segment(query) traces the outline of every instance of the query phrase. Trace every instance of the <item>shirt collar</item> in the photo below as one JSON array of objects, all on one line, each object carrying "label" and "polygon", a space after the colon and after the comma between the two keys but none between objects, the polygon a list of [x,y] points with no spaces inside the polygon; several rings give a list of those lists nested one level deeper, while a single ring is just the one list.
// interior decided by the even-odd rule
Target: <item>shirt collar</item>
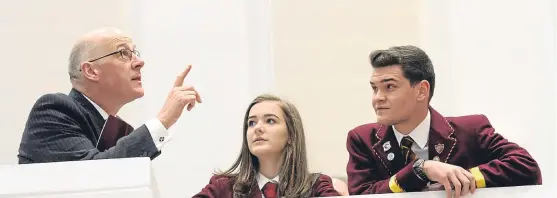
[{"label": "shirt collar", "polygon": [[278,175],[272,179],[269,179],[260,173],[259,174],[258,181],[259,189],[262,190],[262,189],[267,182],[272,182],[278,184],[279,182],[279,177]]},{"label": "shirt collar", "polygon": [[98,105],[89,98],[83,94],[82,94],[95,108],[101,115],[105,120],[108,119],[108,113],[107,113]]},{"label": "shirt collar", "polygon": [[[429,110],[424,120],[411,132],[410,132],[408,136],[410,136],[417,144],[421,149],[425,149],[428,140],[430,128],[431,121],[430,118],[430,113]],[[400,146],[401,139],[406,136],[401,133],[393,126],[392,126],[395,136]]]}]

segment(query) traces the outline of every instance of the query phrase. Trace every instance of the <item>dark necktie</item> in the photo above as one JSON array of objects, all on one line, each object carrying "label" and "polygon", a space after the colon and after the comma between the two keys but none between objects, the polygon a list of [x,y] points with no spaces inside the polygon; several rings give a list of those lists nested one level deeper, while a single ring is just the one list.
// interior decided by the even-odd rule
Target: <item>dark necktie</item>
[{"label": "dark necktie", "polygon": [[412,138],[408,136],[404,137],[403,137],[401,141],[401,150],[403,155],[405,159],[405,164],[407,164],[415,159],[416,157],[415,153],[411,149],[414,142]]},{"label": "dark necktie", "polygon": [[263,194],[265,197],[266,198],[276,198],[277,196],[277,184],[271,182],[267,182],[262,189],[263,193]]},{"label": "dark necktie", "polygon": [[106,121],[102,130],[100,140],[97,146],[97,149],[102,152],[116,145],[116,142],[122,137],[126,136],[135,129],[130,125],[118,117],[110,115]]}]

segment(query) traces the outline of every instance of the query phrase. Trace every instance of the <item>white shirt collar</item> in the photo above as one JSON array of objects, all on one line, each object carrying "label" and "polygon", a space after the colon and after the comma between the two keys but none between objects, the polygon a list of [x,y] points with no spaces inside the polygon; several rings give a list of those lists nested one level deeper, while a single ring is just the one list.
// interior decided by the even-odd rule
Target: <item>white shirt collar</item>
[{"label": "white shirt collar", "polygon": [[269,179],[260,173],[259,174],[258,181],[259,189],[262,190],[262,189],[267,182],[272,182],[278,184],[279,182],[279,177],[278,175],[272,179]]},{"label": "white shirt collar", "polygon": [[107,113],[98,105],[89,98],[83,94],[82,94],[95,108],[101,115],[105,120],[108,119],[108,113]]},{"label": "white shirt collar", "polygon": [[[428,140],[430,128],[431,121],[430,118],[430,113],[429,110],[424,120],[411,132],[410,132],[408,136],[410,136],[417,144],[422,150],[426,147]],[[395,136],[400,146],[400,143],[402,139],[402,138],[406,136],[404,135],[398,131],[397,130],[394,126],[392,126]]]}]

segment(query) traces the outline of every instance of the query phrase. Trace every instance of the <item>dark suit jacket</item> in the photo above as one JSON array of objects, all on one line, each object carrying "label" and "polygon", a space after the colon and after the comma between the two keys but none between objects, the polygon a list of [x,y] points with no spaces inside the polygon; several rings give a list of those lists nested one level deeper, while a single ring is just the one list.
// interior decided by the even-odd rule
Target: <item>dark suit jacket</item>
[{"label": "dark suit jacket", "polygon": [[[541,173],[537,163],[525,149],[514,143],[510,142],[501,135],[496,133],[485,115],[475,115],[456,117],[444,117],[430,107],[431,123],[428,144],[429,161],[437,155],[441,162],[452,164],[471,171],[480,187],[496,187],[541,184],[542,180]],[[424,188],[427,184],[421,180],[414,174],[411,163],[405,166],[400,154],[400,149],[391,127],[378,124],[366,124],[357,127],[349,132],[347,140],[347,147],[349,154],[349,161],[347,165],[348,185],[350,194],[364,194],[387,193],[399,191],[418,191]],[[387,155],[392,152],[397,154],[392,161],[388,160]],[[385,152],[383,146],[386,142],[390,142],[391,148]],[[441,151],[439,155],[437,150]]]},{"label": "dark suit jacket", "polygon": [[103,152],[98,151],[95,146],[97,142],[105,120],[95,108],[81,93],[74,89],[67,95],[62,93],[50,94],[44,95],[38,99],[32,108],[27,121],[20,145],[18,157],[20,164],[67,161],[116,158],[135,157],[149,157],[154,158],[160,154],[154,143],[150,134],[145,125],[136,129],[128,135],[118,140],[115,146]]},{"label": "dark suit jacket", "polygon": [[[193,196],[195,198],[233,198],[233,192],[234,178],[223,176],[213,176],[210,180],[209,184],[204,187],[201,192]],[[319,178],[315,182],[313,186],[313,190],[312,197],[318,197],[341,196],[333,187],[331,178],[328,175],[320,174]],[[253,184],[251,190],[250,198],[262,198],[262,193],[257,184]]]}]

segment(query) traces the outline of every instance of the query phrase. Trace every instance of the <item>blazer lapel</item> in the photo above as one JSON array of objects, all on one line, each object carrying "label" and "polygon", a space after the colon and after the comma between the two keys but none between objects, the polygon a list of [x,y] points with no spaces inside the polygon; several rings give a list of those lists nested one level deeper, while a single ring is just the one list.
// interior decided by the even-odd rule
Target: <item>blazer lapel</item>
[{"label": "blazer lapel", "polygon": [[451,154],[454,153],[457,141],[456,137],[454,134],[454,130],[452,127],[444,117],[432,108],[430,106],[431,124],[429,138],[428,149],[429,159],[439,161],[446,163],[450,160]]},{"label": "blazer lapel", "polygon": [[374,152],[379,158],[384,167],[384,168],[388,170],[390,175],[392,175],[397,172],[404,167],[404,159],[402,154],[397,140],[391,127],[382,125],[378,130],[376,134],[377,142],[372,146]]},{"label": "blazer lapel", "polygon": [[252,184],[251,192],[249,197],[258,198],[262,198],[262,193],[257,183],[256,182],[253,186]]}]

